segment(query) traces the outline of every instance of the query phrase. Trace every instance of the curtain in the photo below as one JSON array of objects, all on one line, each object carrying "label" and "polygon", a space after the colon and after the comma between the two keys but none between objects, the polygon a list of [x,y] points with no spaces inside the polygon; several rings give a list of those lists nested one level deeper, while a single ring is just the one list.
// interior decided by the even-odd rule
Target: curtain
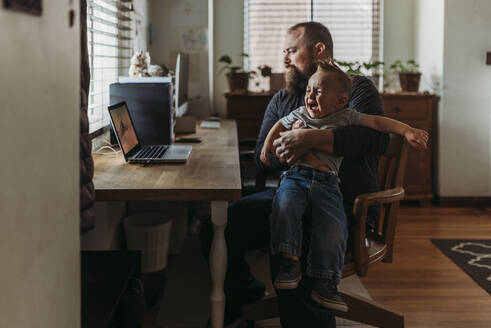
[{"label": "curtain", "polygon": [[92,181],[94,170],[94,166],[91,152],[92,144],[89,135],[89,127],[87,111],[88,107],[88,97],[90,82],[90,73],[88,52],[87,43],[87,5],[86,0],[80,0],[80,18],[81,48],[80,79],[80,229],[82,234],[92,229],[95,223],[95,207],[94,209],[95,193],[94,186]]}]

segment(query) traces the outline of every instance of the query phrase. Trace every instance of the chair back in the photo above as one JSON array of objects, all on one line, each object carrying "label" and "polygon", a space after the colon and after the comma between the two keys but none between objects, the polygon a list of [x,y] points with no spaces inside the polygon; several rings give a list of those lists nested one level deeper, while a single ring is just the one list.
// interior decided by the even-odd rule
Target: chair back
[{"label": "chair back", "polygon": [[[379,160],[379,182],[381,191],[389,191],[393,194],[400,190],[400,200],[404,194],[403,185],[408,149],[409,145],[403,136],[392,134],[390,136],[390,142],[386,152]],[[386,245],[386,253],[383,259],[384,262],[391,262],[392,258],[395,235],[395,231],[399,209],[399,200],[392,202],[382,202],[378,205],[379,209],[379,216],[378,225],[374,233],[367,233],[368,236]]]},{"label": "chair back", "polygon": [[[351,229],[353,261],[354,267],[345,265],[343,272],[345,276],[353,274],[355,270],[358,275],[362,276],[366,275],[369,266],[382,260],[385,262],[391,262],[393,250],[396,222],[399,209],[399,202],[404,196],[404,190],[402,187],[407,156],[408,144],[402,136],[396,135],[390,135],[390,141],[386,154],[379,159],[379,175],[380,191],[366,194],[361,194],[355,199],[354,206],[354,223]],[[366,226],[368,211],[370,206],[377,206],[379,210],[379,217],[374,231],[367,231]]]},{"label": "chair back", "polygon": [[379,159],[379,172],[378,170],[379,178],[380,190],[386,190],[400,186],[402,187],[404,177],[407,155],[408,144],[403,136],[391,134],[389,145],[385,154]]}]

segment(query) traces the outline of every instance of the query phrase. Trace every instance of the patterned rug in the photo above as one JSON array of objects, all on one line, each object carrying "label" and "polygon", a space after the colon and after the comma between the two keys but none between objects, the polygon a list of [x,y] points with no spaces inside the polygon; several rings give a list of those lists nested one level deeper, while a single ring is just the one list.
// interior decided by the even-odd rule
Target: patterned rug
[{"label": "patterned rug", "polygon": [[484,289],[491,294],[491,240],[476,240],[446,239],[431,239],[431,242],[455,263]]}]

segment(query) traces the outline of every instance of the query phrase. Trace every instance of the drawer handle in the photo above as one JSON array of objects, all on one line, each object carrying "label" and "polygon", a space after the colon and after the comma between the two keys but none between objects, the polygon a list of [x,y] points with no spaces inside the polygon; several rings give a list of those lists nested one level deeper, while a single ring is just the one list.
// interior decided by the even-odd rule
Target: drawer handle
[{"label": "drawer handle", "polygon": [[395,106],[392,108],[392,112],[397,113],[399,113],[401,110],[401,108],[397,106]]}]

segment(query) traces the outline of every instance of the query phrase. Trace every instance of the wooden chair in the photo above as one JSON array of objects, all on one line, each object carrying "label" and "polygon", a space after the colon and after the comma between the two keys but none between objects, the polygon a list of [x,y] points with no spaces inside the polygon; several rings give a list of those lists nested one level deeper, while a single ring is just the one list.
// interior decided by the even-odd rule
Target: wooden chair
[{"label": "wooden chair", "polygon": [[[404,196],[404,190],[402,186],[406,161],[408,145],[404,138],[398,135],[391,135],[390,143],[385,155],[379,159],[379,177],[381,191],[359,195],[355,200],[353,208],[354,221],[350,231],[352,245],[351,250],[345,256],[345,263],[343,269],[343,278],[354,274],[365,276],[369,268],[381,261],[392,263],[395,230],[400,201]],[[395,328],[404,327],[404,320],[403,315],[392,311],[375,302],[348,292],[340,290],[342,295],[349,308],[348,312],[333,311],[336,316],[363,323],[379,327]],[[273,296],[267,297],[257,303],[247,305],[242,308],[243,317],[249,321],[263,320],[279,316],[277,298]],[[380,206],[380,212],[378,228],[376,232],[367,232],[366,226],[367,220],[367,211],[370,206]]]}]

